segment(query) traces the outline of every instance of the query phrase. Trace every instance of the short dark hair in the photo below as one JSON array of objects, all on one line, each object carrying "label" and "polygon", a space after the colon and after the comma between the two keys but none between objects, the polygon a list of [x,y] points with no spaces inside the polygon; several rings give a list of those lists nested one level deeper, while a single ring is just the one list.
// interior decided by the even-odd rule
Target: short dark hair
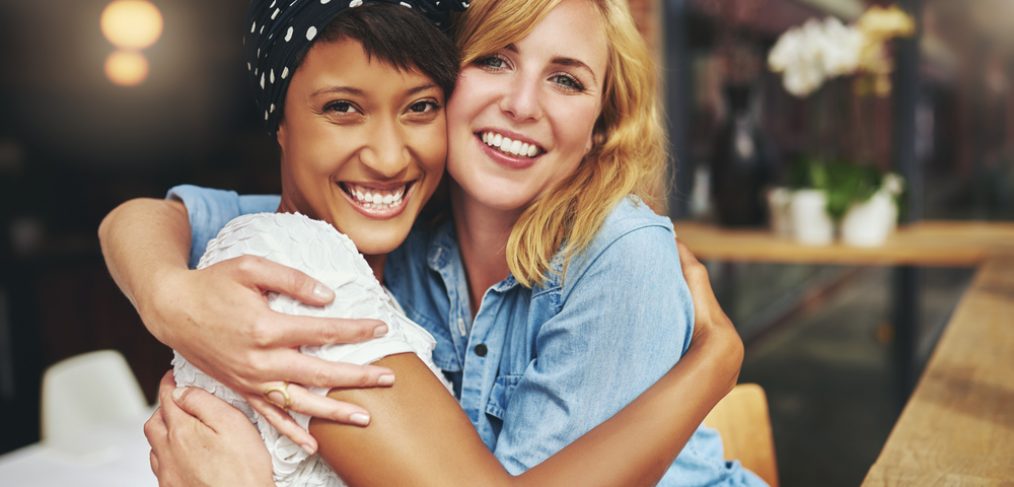
[{"label": "short dark hair", "polygon": [[[445,98],[449,98],[453,90],[460,67],[458,50],[448,34],[444,33],[419,12],[405,6],[378,2],[347,9],[338,14],[322,31],[315,42],[335,42],[345,39],[355,40],[360,43],[368,59],[375,58],[403,71],[416,71],[428,77],[444,91]],[[302,63],[304,52],[296,66]]]}]

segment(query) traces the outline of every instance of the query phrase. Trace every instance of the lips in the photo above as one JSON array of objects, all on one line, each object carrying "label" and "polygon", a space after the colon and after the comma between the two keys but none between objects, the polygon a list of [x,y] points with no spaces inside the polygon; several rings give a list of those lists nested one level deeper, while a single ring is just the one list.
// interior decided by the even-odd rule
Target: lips
[{"label": "lips", "polygon": [[411,181],[403,184],[379,186],[348,182],[339,182],[338,185],[346,197],[360,213],[372,218],[390,218],[399,214],[403,211],[408,200],[407,195],[409,195],[416,181]]}]

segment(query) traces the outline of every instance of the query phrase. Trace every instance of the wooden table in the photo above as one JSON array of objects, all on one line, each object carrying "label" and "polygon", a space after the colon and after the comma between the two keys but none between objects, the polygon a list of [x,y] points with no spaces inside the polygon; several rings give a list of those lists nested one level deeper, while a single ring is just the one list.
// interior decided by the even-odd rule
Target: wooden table
[{"label": "wooden table", "polygon": [[863,486],[929,485],[1014,485],[1014,258],[998,258],[986,262],[980,268],[968,292],[964,295],[937,346],[917,387],[894,427],[881,453],[865,479]]},{"label": "wooden table", "polygon": [[[693,222],[677,223],[677,236],[701,259],[733,261],[859,265],[932,266],[977,266],[979,270],[969,290],[965,293],[885,445],[862,485],[876,486],[913,485],[1014,485],[1014,223],[924,221],[902,228],[881,247],[864,248],[841,245],[807,246],[776,237],[766,230],[731,230]],[[915,341],[912,337],[897,342],[910,353]]]}]

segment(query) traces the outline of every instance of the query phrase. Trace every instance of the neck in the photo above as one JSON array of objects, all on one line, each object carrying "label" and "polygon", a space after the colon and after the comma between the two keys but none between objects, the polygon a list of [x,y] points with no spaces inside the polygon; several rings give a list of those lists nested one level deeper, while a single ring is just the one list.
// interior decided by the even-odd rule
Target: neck
[{"label": "neck", "polygon": [[363,254],[365,259],[372,270],[378,282],[383,284],[384,270],[387,254],[375,255],[367,255]]},{"label": "neck", "polygon": [[465,193],[457,184],[452,181],[450,188],[452,214],[460,250],[468,281],[471,309],[474,317],[478,310],[483,295],[488,288],[506,278],[509,274],[506,256],[506,245],[512,229],[522,210],[504,211],[495,209],[482,205]]}]

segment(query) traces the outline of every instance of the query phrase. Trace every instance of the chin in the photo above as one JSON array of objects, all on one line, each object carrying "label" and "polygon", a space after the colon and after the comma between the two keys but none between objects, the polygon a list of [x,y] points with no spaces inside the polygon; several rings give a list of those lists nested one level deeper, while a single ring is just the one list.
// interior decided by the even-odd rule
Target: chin
[{"label": "chin", "polygon": [[392,252],[402,244],[407,236],[409,228],[400,228],[396,230],[391,229],[375,230],[367,227],[348,234],[355,244],[360,253],[367,255],[383,255]]},{"label": "chin", "polygon": [[[481,205],[495,210],[507,212],[523,210],[533,203],[536,195],[529,194],[530,190],[525,192],[524,185],[511,181],[498,180],[494,177],[485,177],[486,183],[470,185],[470,187],[462,186],[469,197]],[[484,178],[476,178],[481,180]]]}]

